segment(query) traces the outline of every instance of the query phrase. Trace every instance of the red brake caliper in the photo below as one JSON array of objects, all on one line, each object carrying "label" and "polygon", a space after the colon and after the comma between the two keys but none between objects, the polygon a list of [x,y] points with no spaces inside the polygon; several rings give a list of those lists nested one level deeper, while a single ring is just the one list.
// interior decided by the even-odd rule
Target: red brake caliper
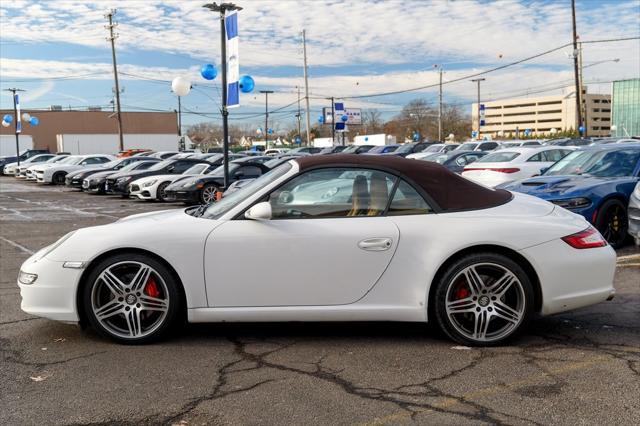
[{"label": "red brake caliper", "polygon": [[150,276],[145,286],[144,291],[147,295],[151,297],[158,298],[160,295],[160,291],[159,291],[156,283],[153,277]]},{"label": "red brake caliper", "polygon": [[459,286],[455,293],[455,300],[458,300],[463,299],[470,296],[470,291],[466,288],[462,286]]}]

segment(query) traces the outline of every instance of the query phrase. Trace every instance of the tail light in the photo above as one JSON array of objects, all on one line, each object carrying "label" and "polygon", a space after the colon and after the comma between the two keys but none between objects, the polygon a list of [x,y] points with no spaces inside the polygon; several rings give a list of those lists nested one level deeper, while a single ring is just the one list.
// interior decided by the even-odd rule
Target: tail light
[{"label": "tail light", "polygon": [[464,171],[480,171],[485,170],[492,171],[500,173],[507,173],[507,174],[520,172],[520,168],[482,168],[472,167],[470,168],[465,168]]},{"label": "tail light", "polygon": [[603,247],[607,245],[607,242],[596,229],[591,226],[590,225],[587,229],[571,235],[563,237],[562,240],[574,248],[579,249],[583,249]]}]

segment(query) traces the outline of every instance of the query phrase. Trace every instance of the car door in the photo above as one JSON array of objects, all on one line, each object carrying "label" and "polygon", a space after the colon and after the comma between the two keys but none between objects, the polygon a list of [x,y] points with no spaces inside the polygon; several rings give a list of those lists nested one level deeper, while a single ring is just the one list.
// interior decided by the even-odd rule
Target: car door
[{"label": "car door", "polygon": [[393,221],[383,215],[395,177],[382,172],[363,169],[332,168],[308,171],[283,184],[268,196],[273,215],[271,220],[248,220],[243,217],[228,221],[216,228],[208,237],[205,248],[205,277],[209,306],[216,307],[318,306],[350,304],[362,298],[376,283],[390,263],[399,242],[399,230]]}]

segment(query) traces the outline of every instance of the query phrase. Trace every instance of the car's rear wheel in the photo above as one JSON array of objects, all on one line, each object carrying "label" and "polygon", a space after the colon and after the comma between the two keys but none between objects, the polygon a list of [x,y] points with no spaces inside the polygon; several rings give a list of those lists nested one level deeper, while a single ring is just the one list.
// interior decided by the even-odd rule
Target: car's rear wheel
[{"label": "car's rear wheel", "polygon": [[218,188],[212,184],[207,184],[202,188],[201,192],[201,196],[200,196],[202,204],[209,204],[215,202],[217,198]]},{"label": "car's rear wheel", "polygon": [[622,247],[626,243],[628,236],[628,221],[627,210],[624,204],[618,200],[614,199],[605,202],[600,208],[597,216],[595,225],[598,230],[611,246],[616,249]]},{"label": "car's rear wheel", "polygon": [[435,317],[441,329],[452,339],[465,345],[486,346],[500,344],[517,334],[528,322],[533,311],[533,291],[531,282],[525,271],[514,261],[503,255],[492,253],[481,253],[470,255],[460,259],[447,268],[437,285],[432,306]]},{"label": "car's rear wheel", "polygon": [[65,178],[67,173],[63,172],[56,172],[52,177],[52,183],[56,185],[64,185],[65,183]]},{"label": "car's rear wheel", "polygon": [[167,200],[166,188],[169,186],[170,182],[162,182],[158,187],[156,193],[156,198],[160,201],[166,202]]},{"label": "car's rear wheel", "polygon": [[89,322],[101,335],[123,343],[145,343],[156,340],[164,335],[176,321],[179,314],[182,302],[178,284],[168,269],[161,263],[151,257],[139,254],[129,254],[123,253],[104,260],[94,267],[87,278],[83,294],[83,308]]}]

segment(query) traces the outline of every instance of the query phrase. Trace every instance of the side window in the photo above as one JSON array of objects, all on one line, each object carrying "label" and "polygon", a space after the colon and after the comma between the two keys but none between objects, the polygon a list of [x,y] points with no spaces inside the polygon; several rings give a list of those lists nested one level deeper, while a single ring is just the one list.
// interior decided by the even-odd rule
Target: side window
[{"label": "side window", "polygon": [[390,216],[410,215],[425,214],[430,213],[433,211],[421,195],[410,185],[403,180],[401,180],[395,192],[387,214]]},{"label": "side window", "polygon": [[478,159],[482,157],[479,155],[471,154],[466,156],[466,163],[469,164],[474,162],[478,160]]},{"label": "side window", "polygon": [[256,166],[243,166],[238,169],[234,174],[234,176],[240,179],[248,179],[255,178],[259,177],[262,173],[260,168]]},{"label": "side window", "polygon": [[545,151],[544,154],[546,154],[546,161],[551,162],[556,162],[563,158],[566,155],[567,151],[565,150],[548,150],[550,151]]},{"label": "side window", "polygon": [[96,162],[99,164],[102,164],[111,161],[109,158],[105,157],[98,157],[95,159],[99,160]]},{"label": "side window", "polygon": [[457,165],[460,166],[464,166],[469,163],[468,162],[467,156],[463,156],[465,155],[459,157],[455,160]]},{"label": "side window", "polygon": [[545,152],[541,152],[534,155],[527,160],[527,162],[538,162],[547,161],[543,155],[545,154]]},{"label": "side window", "polygon": [[394,176],[378,171],[366,169],[342,168],[330,168],[311,171],[303,174],[286,183],[271,194],[269,198],[272,208],[273,219],[320,218],[330,218],[364,216],[380,216],[384,211],[388,203],[390,190],[396,180]]},{"label": "side window", "polygon": [[100,162],[100,157],[88,157],[90,158],[86,158],[83,162],[82,160],[81,165],[86,165],[99,164],[103,162],[101,160]]},{"label": "side window", "polygon": [[181,161],[179,161],[174,164],[174,169],[170,172],[173,174],[178,174],[182,173],[195,164],[191,162]]}]

